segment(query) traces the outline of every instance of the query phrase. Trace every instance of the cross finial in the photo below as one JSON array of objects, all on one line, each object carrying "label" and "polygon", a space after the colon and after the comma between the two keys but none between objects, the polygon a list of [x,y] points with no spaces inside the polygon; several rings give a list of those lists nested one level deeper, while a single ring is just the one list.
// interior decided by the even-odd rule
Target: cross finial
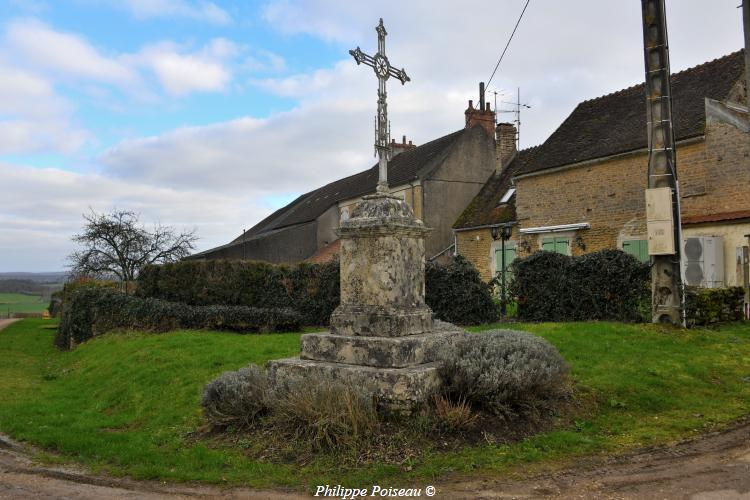
[{"label": "cross finial", "polygon": [[386,85],[387,79],[392,76],[400,81],[402,85],[410,79],[403,68],[399,70],[392,67],[385,53],[385,37],[387,33],[381,17],[378,25],[375,29],[378,35],[378,51],[375,56],[371,56],[361,51],[359,47],[349,51],[358,65],[363,63],[368,66],[372,67],[379,81],[378,98],[378,111],[376,117],[376,136],[375,149],[379,159],[379,176],[377,192],[387,192],[387,163],[391,155],[389,135],[389,123],[387,118]]}]

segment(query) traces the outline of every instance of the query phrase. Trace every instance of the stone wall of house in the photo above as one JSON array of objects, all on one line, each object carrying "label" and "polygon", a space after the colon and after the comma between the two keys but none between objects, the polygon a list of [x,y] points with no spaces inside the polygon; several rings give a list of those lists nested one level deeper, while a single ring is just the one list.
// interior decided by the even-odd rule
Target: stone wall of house
[{"label": "stone wall of house", "polygon": [[429,258],[444,250],[453,243],[453,233],[452,226],[461,213],[476,195],[494,171],[496,162],[494,137],[487,134],[483,127],[477,126],[465,131],[454,146],[439,168],[423,181],[422,187],[423,197],[423,222],[433,230],[425,242],[426,257]]},{"label": "stone wall of house", "polygon": [[[456,232],[456,241],[458,253],[468,259],[476,267],[484,281],[488,281],[495,277],[497,271],[494,260],[496,250],[501,248],[501,241],[492,239],[491,228],[476,229]],[[530,252],[524,252],[524,244],[520,242],[525,238],[519,237],[518,228],[514,227],[510,238],[505,244],[515,246],[519,255],[524,255]]]},{"label": "stone wall of house", "polygon": [[[647,186],[647,152],[638,152],[580,166],[517,179],[516,205],[519,223],[523,228],[588,222],[592,227],[571,233],[571,254],[577,255],[608,248],[621,248],[625,239],[646,239],[645,208],[644,190]],[[750,145],[747,133],[732,125],[711,120],[708,125],[705,138],[680,143],[677,149],[677,165],[681,191],[681,205],[683,218],[740,211],[750,209]],[[542,239],[549,234],[525,236],[532,251],[540,249]],[[725,256],[731,261],[735,249],[725,242]],[[711,235],[711,225],[703,225],[702,234]],[[729,269],[728,281],[735,282],[734,271]]]},{"label": "stone wall of house", "polygon": [[[572,256],[608,248],[617,248],[624,239],[645,239],[645,190],[647,186],[647,154],[642,152],[622,156],[578,167],[564,169],[544,174],[517,179],[516,204],[519,223],[523,228],[588,222],[592,228],[578,231],[576,241],[571,246]],[[678,146],[678,167],[680,175],[688,178],[694,169],[704,169],[704,141]],[[543,236],[527,236],[532,251],[540,249]],[[686,179],[686,188],[694,183]],[[689,197],[682,200],[689,203]]]}]

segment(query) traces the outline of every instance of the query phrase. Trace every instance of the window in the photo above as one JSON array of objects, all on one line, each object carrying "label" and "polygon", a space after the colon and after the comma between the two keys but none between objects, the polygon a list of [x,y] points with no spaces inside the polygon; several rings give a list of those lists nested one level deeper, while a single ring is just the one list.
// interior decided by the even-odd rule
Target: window
[{"label": "window", "polygon": [[570,255],[569,249],[570,247],[570,237],[563,237],[553,236],[543,238],[542,243],[542,250],[554,252],[566,255]]},{"label": "window", "polygon": [[507,203],[517,190],[515,188],[511,188],[507,190],[507,191],[503,196],[500,201],[501,205],[503,203]]},{"label": "window", "polygon": [[637,259],[642,262],[648,262],[649,260],[648,247],[647,240],[626,240],[628,241],[623,241],[622,250],[627,253],[634,256]]},{"label": "window", "polygon": [[[511,263],[515,260],[517,255],[515,245],[514,243],[506,242],[505,251],[505,259],[506,281],[511,277]],[[495,265],[496,273],[499,277],[502,269],[502,264],[503,252],[501,247],[495,248]]]}]

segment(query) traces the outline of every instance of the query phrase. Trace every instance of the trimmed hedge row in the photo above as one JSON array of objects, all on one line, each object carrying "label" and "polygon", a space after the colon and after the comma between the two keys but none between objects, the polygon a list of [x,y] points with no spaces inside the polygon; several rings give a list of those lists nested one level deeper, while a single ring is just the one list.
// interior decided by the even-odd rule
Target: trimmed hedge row
[{"label": "trimmed hedge row", "polygon": [[743,320],[744,292],[743,287],[732,287],[713,289],[709,289],[693,287],[685,287],[685,302],[687,326],[703,326],[715,323],[737,321]]},{"label": "trimmed hedge row", "polygon": [[[136,295],[143,298],[155,298],[194,305],[239,305],[266,308],[293,308],[299,312],[305,325],[327,325],[331,314],[340,303],[340,281],[339,264],[337,260],[322,264],[274,265],[262,262],[246,261],[214,260],[210,261],[187,261],[143,268],[139,277]],[[439,319],[460,324],[477,324],[495,321],[498,317],[497,306],[493,303],[491,286],[482,282],[478,272],[464,257],[457,256],[449,265],[428,263],[426,267],[426,301]]]},{"label": "trimmed hedge row", "polygon": [[55,340],[55,345],[63,349],[70,349],[82,342],[111,330],[119,328],[156,332],[162,332],[178,329],[207,329],[243,332],[298,331],[301,326],[301,316],[291,309],[256,308],[243,306],[197,306],[151,298],[135,297],[110,288],[89,286],[79,288],[66,297],[62,310],[62,317]]},{"label": "trimmed hedge row", "polygon": [[457,254],[447,266],[431,262],[427,263],[425,270],[425,301],[435,313],[440,320],[462,325],[472,325],[489,323],[499,320],[499,307],[493,300],[493,285],[483,282],[477,269],[463,256]]},{"label": "trimmed hedge row", "polygon": [[263,308],[295,308],[300,314],[305,325],[326,325],[334,309],[338,306],[340,297],[338,260],[323,264],[311,264],[303,263],[295,266],[277,265],[252,261],[212,260],[208,261],[185,261],[168,264],[147,266],[140,271],[136,295],[143,298],[155,298],[198,306],[219,305],[245,306]]},{"label": "trimmed hedge row", "polygon": [[573,321],[588,320],[641,321],[645,319],[644,309],[648,309],[650,302],[650,265],[641,263],[633,257],[619,250],[604,250],[577,257],[573,257],[546,251],[537,252],[528,257],[516,260],[512,265],[513,275],[510,290],[517,300],[519,319],[527,321]]}]

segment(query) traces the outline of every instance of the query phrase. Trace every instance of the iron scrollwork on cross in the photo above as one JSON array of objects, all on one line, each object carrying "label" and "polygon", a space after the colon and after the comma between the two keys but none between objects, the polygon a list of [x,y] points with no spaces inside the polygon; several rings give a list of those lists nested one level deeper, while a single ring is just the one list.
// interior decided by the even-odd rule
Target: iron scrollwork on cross
[{"label": "iron scrollwork on cross", "polygon": [[390,63],[385,53],[385,38],[387,34],[381,18],[376,30],[378,34],[378,51],[373,57],[365,53],[358,47],[349,51],[358,65],[363,64],[372,67],[379,81],[378,96],[378,110],[376,118],[376,132],[375,151],[379,158],[379,176],[377,192],[388,192],[387,177],[387,163],[391,156],[390,141],[390,128],[387,116],[387,101],[386,82],[390,76],[398,79],[403,84],[410,80],[404,69],[395,69]]}]

